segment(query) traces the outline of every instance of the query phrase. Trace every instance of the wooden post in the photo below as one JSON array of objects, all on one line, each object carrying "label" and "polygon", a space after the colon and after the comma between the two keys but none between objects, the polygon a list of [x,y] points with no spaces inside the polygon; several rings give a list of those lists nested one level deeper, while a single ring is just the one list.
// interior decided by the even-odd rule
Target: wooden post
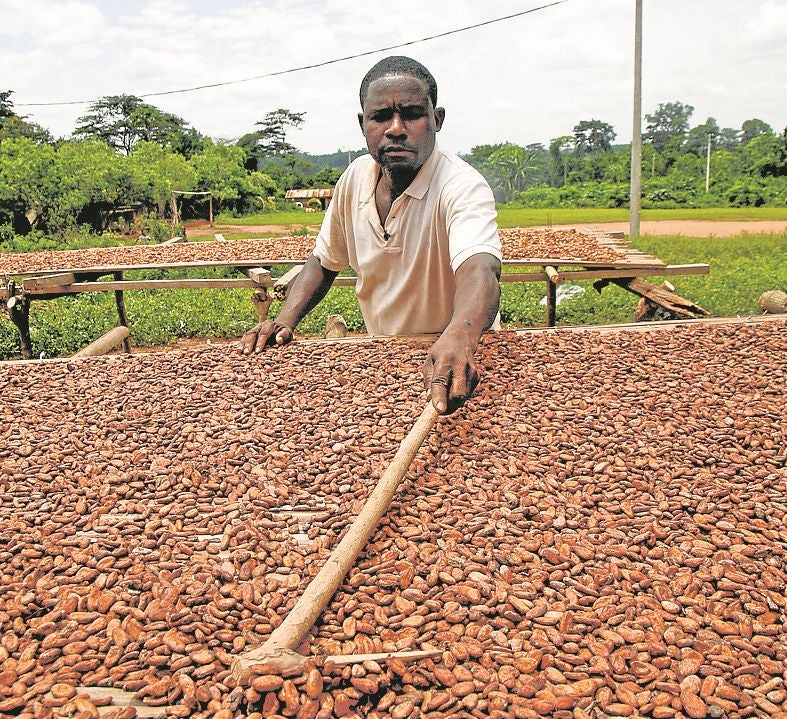
[{"label": "wooden post", "polygon": [[546,284],[546,300],[547,318],[546,323],[547,327],[556,327],[556,302],[557,286],[553,279],[557,274],[556,268],[552,267],[545,267],[545,272],[549,278]]},{"label": "wooden post", "polygon": [[177,204],[176,197],[175,193],[173,191],[172,196],[173,220],[173,227],[179,223]]},{"label": "wooden post", "polygon": [[[121,326],[128,328],[128,320],[125,306],[123,290],[116,290],[114,291],[117,310],[119,318],[119,322]],[[123,341],[124,350],[127,354],[131,354],[131,348],[129,336],[127,334]],[[114,280],[119,281],[123,279],[123,274],[121,271],[113,272]]]},{"label": "wooden post", "polygon": [[32,359],[32,344],[30,334],[29,319],[30,297],[26,294],[21,296],[13,294],[6,302],[7,311],[11,320],[17,328],[19,334],[21,355],[25,359]]},{"label": "wooden post", "polygon": [[210,226],[213,226],[214,222],[213,207],[212,194],[213,193],[209,194],[209,222]]},{"label": "wooden post", "polygon": [[128,327],[123,326],[114,328],[72,356],[75,358],[92,357],[104,355],[122,342],[126,341],[129,335]]},{"label": "wooden post", "polygon": [[263,322],[267,319],[267,315],[274,298],[269,292],[267,288],[256,288],[252,294],[251,299],[257,311],[259,321]]},{"label": "wooden post", "polygon": [[633,118],[631,151],[630,192],[629,235],[633,239],[639,237],[640,231],[641,191],[641,161],[642,147],[641,134],[642,112],[642,93],[641,89],[642,73],[642,0],[636,0],[635,7],[635,32]]}]

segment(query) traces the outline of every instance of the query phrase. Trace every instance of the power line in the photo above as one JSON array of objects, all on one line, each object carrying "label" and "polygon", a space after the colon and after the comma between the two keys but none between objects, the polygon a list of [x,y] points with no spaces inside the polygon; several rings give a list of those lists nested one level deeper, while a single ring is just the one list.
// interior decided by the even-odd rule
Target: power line
[{"label": "power line", "polygon": [[[289,74],[306,70],[314,69],[408,46],[448,36],[526,15],[568,2],[568,0],[556,0],[550,3],[526,10],[433,35],[390,46],[311,64],[263,74],[247,78],[201,85],[186,88],[141,94],[136,97],[145,98],[184,93],[242,83]],[[16,107],[31,107],[77,105],[89,104],[95,102],[97,98],[87,100],[15,103]]]}]

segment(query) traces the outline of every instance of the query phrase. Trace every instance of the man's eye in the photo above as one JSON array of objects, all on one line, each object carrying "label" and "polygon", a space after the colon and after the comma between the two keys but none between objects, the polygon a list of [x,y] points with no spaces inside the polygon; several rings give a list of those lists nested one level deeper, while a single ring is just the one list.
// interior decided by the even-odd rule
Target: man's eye
[{"label": "man's eye", "polygon": [[422,117],[426,114],[421,108],[403,108],[400,114],[403,121],[410,121],[418,119]]},{"label": "man's eye", "polygon": [[377,122],[385,122],[391,120],[393,116],[393,111],[389,110],[374,112],[371,119]]}]

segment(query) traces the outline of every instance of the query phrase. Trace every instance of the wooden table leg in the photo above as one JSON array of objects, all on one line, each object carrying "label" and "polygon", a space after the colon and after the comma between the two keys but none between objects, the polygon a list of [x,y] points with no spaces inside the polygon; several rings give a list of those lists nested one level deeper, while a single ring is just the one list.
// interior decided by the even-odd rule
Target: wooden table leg
[{"label": "wooden table leg", "polygon": [[[128,328],[128,321],[124,299],[124,295],[122,290],[115,290],[115,299],[120,325]],[[123,343],[124,351],[129,355],[131,352],[130,338],[128,336],[124,338]],[[122,271],[113,272],[113,279],[120,282],[123,278],[123,274]]]},{"label": "wooden table leg", "polygon": [[6,303],[6,308],[11,320],[17,328],[20,341],[20,348],[23,359],[33,359],[29,322],[30,297],[25,294],[22,295],[12,295]]},{"label": "wooden table leg", "polygon": [[[556,321],[557,287],[556,283],[552,280],[551,273],[547,273],[549,278],[546,283],[546,305],[547,315],[546,326],[551,328],[556,326]],[[552,268],[545,268],[545,272],[548,269],[554,269]]]}]

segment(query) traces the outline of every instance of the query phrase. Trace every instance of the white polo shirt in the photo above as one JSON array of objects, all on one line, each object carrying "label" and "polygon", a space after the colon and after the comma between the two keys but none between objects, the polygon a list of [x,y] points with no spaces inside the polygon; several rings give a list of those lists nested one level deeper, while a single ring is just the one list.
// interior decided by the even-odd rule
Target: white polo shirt
[{"label": "white polo shirt", "polygon": [[372,335],[407,335],[442,332],[451,320],[456,286],[454,273],[464,261],[476,254],[486,252],[502,260],[501,242],[497,231],[495,202],[491,189],[480,173],[458,157],[436,148],[404,193],[394,201],[383,228],[375,203],[375,187],[380,167],[369,154],[354,160],[339,180],[316,242],[314,254],[326,269],[338,271],[351,266],[358,276],[356,292],[367,330]]}]

